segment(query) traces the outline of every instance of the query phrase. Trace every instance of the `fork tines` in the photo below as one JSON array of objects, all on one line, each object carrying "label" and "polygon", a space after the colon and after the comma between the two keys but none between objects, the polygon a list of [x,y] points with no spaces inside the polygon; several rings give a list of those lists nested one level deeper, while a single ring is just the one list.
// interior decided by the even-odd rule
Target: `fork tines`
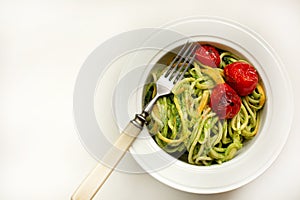
[{"label": "fork tines", "polygon": [[185,73],[190,66],[194,60],[195,56],[194,51],[198,45],[194,43],[190,43],[188,42],[186,43],[185,43],[171,63],[168,67],[167,71],[165,75],[166,79],[168,77],[171,82],[175,83],[182,79]]}]

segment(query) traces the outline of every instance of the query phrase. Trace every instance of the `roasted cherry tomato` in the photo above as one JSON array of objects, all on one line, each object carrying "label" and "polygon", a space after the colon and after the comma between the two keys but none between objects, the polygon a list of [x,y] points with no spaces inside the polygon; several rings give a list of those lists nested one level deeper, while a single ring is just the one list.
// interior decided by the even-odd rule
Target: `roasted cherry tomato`
[{"label": "roasted cherry tomato", "polygon": [[220,119],[228,119],[232,118],[239,112],[241,105],[241,100],[239,96],[237,94],[228,84],[224,83],[216,85],[211,93],[210,102],[210,106],[215,113],[217,114]]},{"label": "roasted cherry tomato", "polygon": [[217,67],[220,65],[220,56],[218,52],[213,46],[207,45],[200,45],[196,50],[195,52],[195,56],[198,61],[205,65],[216,68]]},{"label": "roasted cherry tomato", "polygon": [[251,65],[247,63],[243,62],[235,62],[225,66],[224,70],[225,80],[240,96],[245,96],[253,92],[253,91],[256,87],[258,82],[258,74],[254,67]]}]

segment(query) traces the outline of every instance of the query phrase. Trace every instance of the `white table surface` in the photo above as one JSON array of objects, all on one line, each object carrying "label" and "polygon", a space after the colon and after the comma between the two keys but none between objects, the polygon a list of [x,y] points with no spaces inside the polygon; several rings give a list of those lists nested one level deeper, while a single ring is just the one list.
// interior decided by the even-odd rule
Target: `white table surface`
[{"label": "white table surface", "polygon": [[247,185],[233,191],[214,195],[197,195],[178,191],[162,184],[147,174],[135,175],[118,172],[114,172],[94,199],[113,200],[121,199],[140,200],[165,199],[178,200],[187,199],[196,200],[212,200],[216,199],[231,200],[269,199],[276,200],[286,199],[291,200],[300,199],[300,161],[299,150],[300,134],[298,125],[300,121],[299,108],[300,94],[299,90],[300,80],[299,48],[300,44],[300,0],[262,1],[255,0],[249,1],[227,0],[228,1],[206,0],[163,1],[157,0],[146,1],[130,0],[126,1],[114,0],[73,1],[69,0],[30,0],[26,1],[16,0],[1,0],[0,5],[0,200],[59,200],[68,199],[81,181],[97,163],[84,149],[76,132],[72,110],[72,98],[75,80],[80,67],[91,51],[108,38],[121,32],[143,27],[158,27],[170,21],[193,15],[208,15],[224,17],[240,22],[260,34],[276,51],[285,65],[293,85],[295,106],[295,114],[291,132],[284,149],[271,167],[261,176]]}]

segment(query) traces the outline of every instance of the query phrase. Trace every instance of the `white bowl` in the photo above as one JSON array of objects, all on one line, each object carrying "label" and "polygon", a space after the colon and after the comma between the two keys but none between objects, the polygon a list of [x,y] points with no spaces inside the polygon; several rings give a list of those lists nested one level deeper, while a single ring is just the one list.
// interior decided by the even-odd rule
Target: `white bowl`
[{"label": "white bowl", "polygon": [[[234,22],[218,18],[204,17],[193,17],[171,23],[159,29],[142,29],[126,32],[113,37],[102,44],[92,52],[83,65],[77,78],[74,90],[74,116],[80,138],[87,151],[99,161],[112,145],[111,141],[118,137],[119,128],[124,128],[130,118],[142,110],[142,90],[136,90],[144,85],[152,64],[156,62],[162,55],[157,49],[166,46],[171,49],[182,44],[184,39],[191,37],[197,40],[217,43],[226,47],[237,51],[254,65],[263,81],[267,97],[267,101],[263,112],[262,123],[257,136],[246,145],[235,158],[223,164],[206,167],[200,166],[194,166],[175,159],[158,147],[145,128],[130,149],[131,154],[144,170],[140,170],[136,165],[131,165],[130,154],[127,154],[118,166],[117,170],[135,173],[147,172],[163,183],[179,190],[196,193],[217,193],[235,189],[253,180],[264,172],[274,161],[280,152],[286,141],[289,133],[293,115],[294,106],[290,83],[284,67],[272,48],[259,36],[252,31]],[[142,47],[146,51],[138,52],[134,57],[136,62],[132,65],[122,61],[122,56],[133,52]],[[152,58],[151,64],[144,70],[145,64]],[[118,75],[123,74],[127,75],[118,82]],[[143,67],[135,68],[139,63]],[[140,83],[138,81],[140,76],[142,76]]]},{"label": "white bowl", "polygon": [[[273,50],[262,38],[252,31],[234,22],[218,18],[200,17],[195,18],[188,18],[168,25],[167,27],[187,37],[190,37],[197,41],[201,41],[211,43],[239,54],[251,62],[257,70],[263,82],[267,98],[266,104],[263,110],[260,128],[258,134],[247,144],[241,149],[236,157],[231,160],[220,165],[206,166],[195,166],[185,163],[174,158],[159,148],[155,142],[149,135],[146,128],[141,134],[133,145],[130,150],[134,157],[140,165],[145,170],[158,180],[172,187],[183,191],[203,194],[225,192],[242,186],[253,180],[264,172],[274,161],[280,152],[287,139],[292,119],[293,107],[291,87],[283,65],[278,57]],[[131,112],[136,113],[140,111],[142,107],[142,91],[140,90],[135,98],[139,100],[139,104]],[[183,44],[185,40],[177,40],[169,44],[169,49]],[[140,85],[145,84],[148,75],[151,70],[151,64],[145,72]],[[150,63],[155,63],[163,56],[164,52],[159,52]]]}]

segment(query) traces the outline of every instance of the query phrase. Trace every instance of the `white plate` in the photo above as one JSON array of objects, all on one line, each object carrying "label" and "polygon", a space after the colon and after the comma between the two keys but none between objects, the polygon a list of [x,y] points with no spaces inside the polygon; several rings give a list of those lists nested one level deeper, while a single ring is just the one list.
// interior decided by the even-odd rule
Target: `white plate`
[{"label": "white plate", "polygon": [[[83,144],[92,156],[99,160],[111,146],[111,141],[118,137],[118,133],[135,114],[141,112],[141,88],[151,67],[144,66],[153,56],[158,55],[159,49],[170,44],[174,46],[182,43],[182,38],[193,37],[198,40],[203,40],[217,42],[237,50],[254,64],[263,80],[267,94],[267,103],[264,109],[263,124],[258,134],[239,154],[236,158],[221,165],[207,167],[193,166],[174,159],[159,148],[149,135],[145,129],[137,139],[130,150],[131,154],[144,170],[138,168],[128,154],[119,166],[117,170],[133,173],[140,173],[147,172],[160,181],[179,190],[196,193],[216,193],[235,189],[253,180],[265,171],[274,161],[280,152],[287,139],[292,121],[294,107],[290,83],[284,68],[278,57],[267,43],[254,32],[236,23],[218,18],[198,17],[196,18],[188,18],[169,24],[164,27],[170,29],[158,33],[156,29],[144,29],[125,33],[115,36],[101,45],[91,54],[83,65],[77,79],[74,92],[74,115],[79,135]],[[139,48],[144,50],[135,52]],[[129,59],[122,59],[129,55]],[[159,57],[155,57],[153,62]]]}]

